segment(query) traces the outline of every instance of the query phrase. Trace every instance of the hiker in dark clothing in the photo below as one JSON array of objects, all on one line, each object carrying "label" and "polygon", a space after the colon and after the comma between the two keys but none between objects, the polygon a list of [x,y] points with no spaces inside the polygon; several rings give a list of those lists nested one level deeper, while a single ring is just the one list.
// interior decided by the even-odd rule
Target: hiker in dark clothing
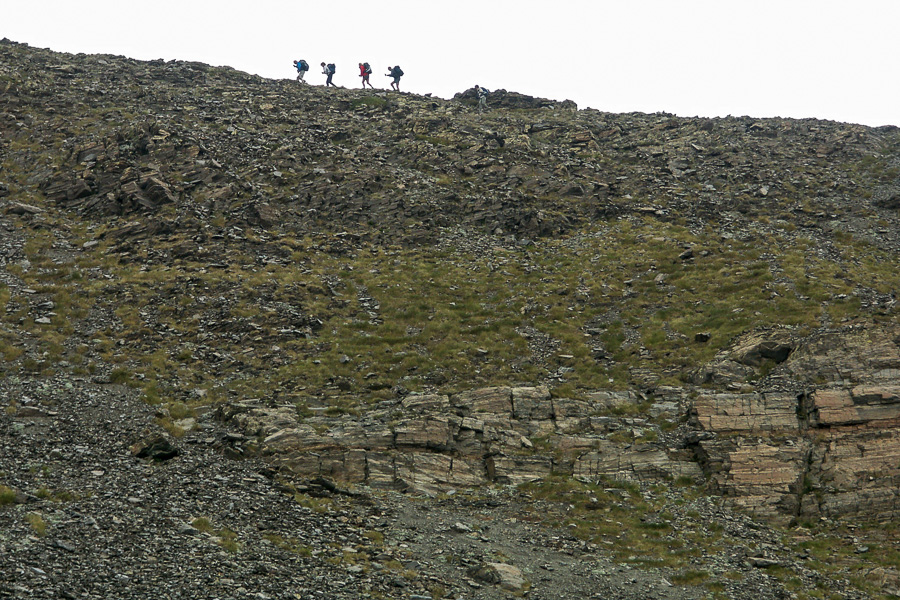
[{"label": "hiker in dark clothing", "polygon": [[292,62],[297,70],[297,81],[306,83],[304,79],[305,74],[309,69],[309,64],[303,59]]},{"label": "hiker in dark clothing", "polygon": [[326,83],[326,87],[331,86],[337,87],[332,81],[332,78],[336,70],[335,65],[332,63],[327,64],[327,66],[325,62],[322,62],[321,65],[323,69],[322,73],[327,75]]},{"label": "hiker in dark clothing", "polygon": [[389,73],[386,74],[387,77],[392,77],[393,81],[391,84],[392,89],[399,91],[399,85],[400,79],[404,74],[402,70],[398,65],[393,67],[388,67]]},{"label": "hiker in dark clothing", "polygon": [[367,83],[370,88],[374,89],[369,79],[372,70],[369,63],[359,63],[360,72],[360,76],[362,79],[362,86],[364,90]]}]

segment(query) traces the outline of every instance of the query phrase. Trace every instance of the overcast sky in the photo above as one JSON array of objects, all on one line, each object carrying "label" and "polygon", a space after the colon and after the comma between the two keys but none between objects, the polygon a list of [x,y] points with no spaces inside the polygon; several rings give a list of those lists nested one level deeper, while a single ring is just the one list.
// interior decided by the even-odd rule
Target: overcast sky
[{"label": "overcast sky", "polygon": [[322,61],[337,63],[336,84],[358,87],[358,62],[372,63],[374,85],[387,87],[386,66],[398,64],[406,71],[400,89],[448,97],[475,84],[556,99],[573,99],[580,106],[612,112],[667,112],[685,116],[811,117],[873,125],[900,125],[900,0],[561,0],[541,2],[526,0],[384,0],[380,2],[360,0],[265,0],[243,1],[153,0],[138,3],[121,0],[0,0],[0,37],[58,51],[124,55],[140,59],[181,59],[228,66],[272,78],[294,77],[292,60],[303,58],[315,66],[306,78],[315,85],[325,82],[317,67]]}]

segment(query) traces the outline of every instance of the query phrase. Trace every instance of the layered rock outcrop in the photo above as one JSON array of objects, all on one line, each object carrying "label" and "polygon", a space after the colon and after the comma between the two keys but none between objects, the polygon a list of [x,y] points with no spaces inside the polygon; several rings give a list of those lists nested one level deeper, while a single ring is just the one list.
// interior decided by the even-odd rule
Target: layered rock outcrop
[{"label": "layered rock outcrop", "polygon": [[[410,395],[398,403],[368,411],[364,417],[346,416],[338,417],[318,416],[299,418],[295,407],[266,408],[258,403],[233,404],[223,411],[223,417],[260,440],[261,449],[278,465],[295,474],[308,477],[325,476],[378,487],[408,489],[432,494],[458,487],[482,485],[490,482],[517,484],[544,478],[555,472],[568,473],[590,480],[607,478],[636,481],[700,476],[700,469],[687,452],[655,443],[627,445],[610,442],[608,436],[622,427],[617,419],[601,415],[612,405],[634,405],[642,399],[631,392],[599,392],[583,401],[552,397],[547,387],[496,388],[479,389],[452,395]],[[631,419],[632,427],[650,426],[644,419]]]},{"label": "layered rock outcrop", "polygon": [[[483,388],[451,395],[412,394],[395,403],[385,401],[363,415],[326,416],[324,407],[301,417],[295,406],[267,407],[261,402],[236,403],[222,410],[222,416],[259,441],[262,451],[284,470],[307,477],[324,476],[367,485],[437,494],[455,488],[493,483],[520,484],[563,472],[587,481],[707,481],[711,490],[751,513],[781,520],[829,518],[890,519],[900,508],[900,436],[900,379],[896,328],[850,328],[786,342],[784,331],[754,333],[736,341],[731,354],[756,357],[777,346],[796,348],[790,353],[776,351],[783,361],[766,381],[783,389],[737,393],[694,388],[658,388],[651,396],[631,392],[597,391],[580,400],[553,397],[547,387]],[[843,371],[848,380],[815,385],[822,373]],[[622,416],[637,411],[640,404],[643,418]],[[721,362],[709,365],[709,373],[721,367]]]},{"label": "layered rock outcrop", "polygon": [[[767,381],[771,385],[779,384],[786,391],[731,394],[701,392],[693,404],[693,421],[705,435],[694,438],[698,457],[714,489],[750,511],[775,517],[891,519],[900,507],[900,437],[896,436],[900,417],[900,359],[897,326],[849,327],[794,341],[796,349]],[[769,348],[779,342],[757,337],[758,344]],[[736,347],[746,347],[744,339]]]}]

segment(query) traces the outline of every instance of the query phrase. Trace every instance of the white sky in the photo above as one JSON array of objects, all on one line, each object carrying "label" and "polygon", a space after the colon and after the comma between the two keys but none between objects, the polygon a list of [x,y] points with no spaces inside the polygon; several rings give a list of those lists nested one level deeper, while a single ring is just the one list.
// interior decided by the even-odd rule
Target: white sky
[{"label": "white sky", "polygon": [[684,116],[812,117],[874,125],[900,125],[900,0],[563,0],[540,2],[529,0],[381,0],[298,0],[210,1],[188,0],[0,0],[0,37],[58,51],[115,54],[141,59],[182,59],[227,66],[273,78],[293,78],[292,59],[305,58],[313,67],[306,80],[316,84],[325,82],[318,66],[321,61],[337,63],[336,84],[358,87],[358,62],[371,62],[375,86],[387,87],[386,66],[400,64],[406,73],[400,89],[446,97],[477,84],[544,97],[575,100],[579,106],[614,112],[669,112]]}]

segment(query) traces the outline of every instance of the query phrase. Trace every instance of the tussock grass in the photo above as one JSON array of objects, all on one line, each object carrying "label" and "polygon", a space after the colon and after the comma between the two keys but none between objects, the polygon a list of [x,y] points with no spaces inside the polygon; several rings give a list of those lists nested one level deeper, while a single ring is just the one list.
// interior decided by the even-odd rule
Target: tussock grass
[{"label": "tussock grass", "polygon": [[676,574],[672,578],[672,583],[676,585],[695,586],[700,584],[707,580],[710,576],[708,572],[704,570],[686,570]]},{"label": "tussock grass", "polygon": [[46,536],[48,524],[40,514],[35,512],[30,512],[25,515],[25,520],[37,536],[41,537]]},{"label": "tussock grass", "polygon": [[[254,397],[275,394],[289,399],[298,394],[325,397],[335,413],[390,397],[393,389],[450,391],[481,386],[552,381],[557,390],[573,397],[589,389],[629,387],[634,369],[646,370],[662,384],[679,384],[687,371],[715,357],[736,336],[756,327],[780,324],[802,331],[860,316],[857,289],[885,292],[900,287],[900,278],[889,256],[848,237],[835,242],[840,261],[818,257],[809,241],[788,232],[743,240],[723,239],[713,227],[693,229],[647,217],[609,222],[571,238],[549,239],[523,249],[493,248],[477,254],[437,248],[406,249],[365,246],[334,251],[336,242],[326,235],[310,236],[254,234],[259,243],[281,251],[292,261],[259,265],[237,263],[226,269],[207,270],[204,263],[181,260],[150,270],[99,252],[81,255],[77,264],[57,265],[47,259],[56,236],[43,230],[29,240],[27,252],[33,267],[18,274],[58,305],[51,327],[33,324],[27,307],[1,289],[8,311],[1,319],[26,325],[47,357],[20,366],[39,372],[65,360],[89,371],[92,352],[117,365],[111,380],[142,388],[151,402],[187,402],[194,389],[220,389],[222,395]],[[112,310],[118,322],[93,336],[89,351],[69,352],[62,343],[76,323],[94,310]],[[21,347],[4,343],[3,365],[23,362]],[[95,267],[110,272],[113,279],[85,277]],[[710,332],[709,343],[694,343],[697,332]],[[178,233],[167,244],[194,243]],[[692,260],[678,259],[687,246],[694,248]],[[307,327],[306,316],[322,326]],[[102,237],[103,225],[89,235]]]},{"label": "tussock grass", "polygon": [[[636,485],[624,482],[606,481],[599,485],[583,483],[563,476],[554,476],[539,482],[522,485],[520,489],[538,500],[555,504],[558,508],[550,510],[560,519],[551,524],[565,527],[576,536],[608,548],[614,559],[620,562],[648,567],[666,567],[676,569],[690,569],[694,560],[703,554],[718,551],[722,544],[722,534],[701,530],[702,525],[694,521],[678,521],[678,535],[674,536],[676,518],[665,510],[666,501],[661,498],[648,500]],[[545,519],[546,515],[537,518]]]},{"label": "tussock grass", "polygon": [[[35,496],[41,499],[48,500],[54,502],[71,502],[80,500],[82,496],[78,493],[62,489],[57,489],[53,490],[46,487],[42,487],[34,491]],[[42,469],[43,470],[49,469],[45,465]]]},{"label": "tussock grass", "polygon": [[381,97],[375,96],[367,96],[360,98],[354,98],[351,102],[351,107],[355,109],[363,106],[375,108],[379,108],[387,104],[387,100]]},{"label": "tussock grass", "polygon": [[240,548],[237,538],[237,533],[227,527],[223,528],[219,528],[213,525],[212,521],[206,517],[198,517],[191,520],[191,525],[197,530],[212,536],[215,542],[225,550],[231,553],[237,553]]},{"label": "tussock grass", "polygon": [[308,557],[312,556],[312,549],[310,546],[302,544],[298,539],[289,537],[286,538],[274,533],[263,534],[263,538],[269,541],[279,548],[303,557]]},{"label": "tussock grass", "polygon": [[16,499],[16,491],[4,485],[0,485],[0,507],[9,505],[14,503]]}]

